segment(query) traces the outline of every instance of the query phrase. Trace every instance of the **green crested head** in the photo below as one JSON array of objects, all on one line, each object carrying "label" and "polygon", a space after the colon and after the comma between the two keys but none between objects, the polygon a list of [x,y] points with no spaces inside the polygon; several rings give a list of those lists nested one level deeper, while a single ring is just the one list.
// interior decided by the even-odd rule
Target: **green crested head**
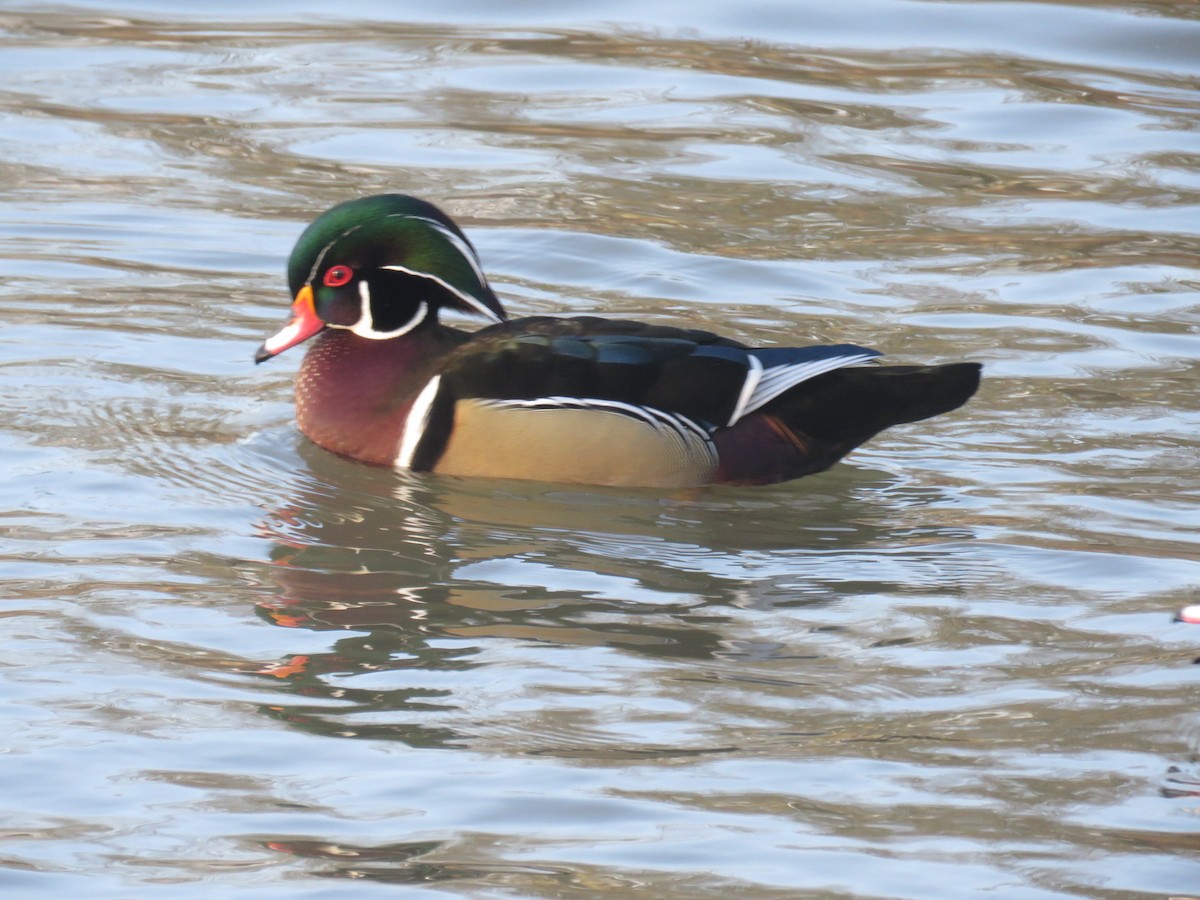
[{"label": "green crested head", "polygon": [[307,227],[298,240],[288,263],[288,282],[295,301],[294,315],[305,320],[304,328],[276,336],[277,342],[263,346],[273,355],[312,335],[314,327],[344,328],[369,339],[387,339],[403,335],[424,324],[436,321],[438,309],[447,307],[502,322],[505,312],[486,281],[473,246],[453,221],[433,204],[407,195],[384,194],[348,201],[328,210]]},{"label": "green crested head", "polygon": [[376,340],[399,338],[419,328],[436,323],[439,309],[447,307],[503,322],[506,313],[489,286],[472,245],[455,223],[433,204],[407,195],[388,194],[355,199],[331,208],[308,226],[299,238],[288,262],[289,285],[294,297],[291,320],[260,347],[254,358],[260,362],[310,338],[327,327],[348,330],[361,337]]}]

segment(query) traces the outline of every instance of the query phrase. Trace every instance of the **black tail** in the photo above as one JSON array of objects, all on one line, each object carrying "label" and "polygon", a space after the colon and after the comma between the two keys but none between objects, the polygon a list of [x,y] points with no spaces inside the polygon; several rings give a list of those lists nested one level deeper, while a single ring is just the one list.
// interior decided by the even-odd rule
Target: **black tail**
[{"label": "black tail", "polygon": [[894,425],[917,421],[956,409],[967,401],[978,389],[981,367],[978,363],[958,363],[936,366],[853,367],[832,371],[803,383],[771,403],[763,410],[793,432],[812,454],[809,471],[821,471],[879,432]]}]

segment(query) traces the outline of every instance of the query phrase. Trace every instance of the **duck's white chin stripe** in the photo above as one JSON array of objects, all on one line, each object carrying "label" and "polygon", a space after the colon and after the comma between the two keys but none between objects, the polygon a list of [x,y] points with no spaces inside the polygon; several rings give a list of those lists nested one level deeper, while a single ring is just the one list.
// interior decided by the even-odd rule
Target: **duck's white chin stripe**
[{"label": "duck's white chin stripe", "polygon": [[352,325],[337,325],[329,322],[329,327],[347,330],[361,337],[376,340],[386,340],[402,336],[412,331],[428,316],[429,308],[425,301],[420,302],[412,318],[398,328],[390,331],[379,331],[375,329],[370,306],[370,291],[368,283],[364,280],[358,284],[361,301],[361,311],[359,319]]}]

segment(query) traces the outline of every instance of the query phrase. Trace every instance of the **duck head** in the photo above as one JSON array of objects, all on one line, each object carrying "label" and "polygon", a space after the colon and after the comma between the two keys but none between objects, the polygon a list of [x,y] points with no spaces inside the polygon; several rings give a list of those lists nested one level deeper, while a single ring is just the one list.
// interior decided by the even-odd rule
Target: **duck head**
[{"label": "duck head", "polygon": [[434,205],[407,195],[385,194],[345,202],[320,215],[300,236],[288,262],[289,287],[293,296],[292,317],[280,331],[266,340],[254,356],[260,363],[302,342],[326,328],[344,329],[369,340],[395,339],[437,321],[438,311],[445,307],[503,322],[506,314],[487,282],[473,247],[453,221]]}]

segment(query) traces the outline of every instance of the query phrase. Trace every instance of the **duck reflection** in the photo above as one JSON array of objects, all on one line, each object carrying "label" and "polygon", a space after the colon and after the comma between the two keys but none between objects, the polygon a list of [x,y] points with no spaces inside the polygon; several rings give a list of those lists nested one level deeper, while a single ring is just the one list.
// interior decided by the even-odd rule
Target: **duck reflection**
[{"label": "duck reflection", "polygon": [[[291,501],[260,523],[261,534],[272,542],[270,574],[274,595],[258,604],[259,615],[278,627],[343,633],[326,651],[290,656],[258,670],[314,704],[271,707],[268,712],[302,728],[331,735],[398,739],[420,746],[444,746],[462,739],[457,729],[430,724],[457,706],[452,676],[489,664],[483,655],[508,642],[609,649],[662,661],[770,654],[770,648],[742,646],[724,628],[735,607],[830,602],[856,589],[816,582],[785,584],[778,573],[755,572],[757,561],[780,549],[820,552],[880,541],[895,522],[880,512],[880,492],[901,490],[893,476],[851,466],[802,490],[790,486],[754,491],[731,489],[668,497],[656,492],[401,475],[347,461],[303,443],[299,451],[309,469]],[[376,677],[407,670],[412,679]]]}]

